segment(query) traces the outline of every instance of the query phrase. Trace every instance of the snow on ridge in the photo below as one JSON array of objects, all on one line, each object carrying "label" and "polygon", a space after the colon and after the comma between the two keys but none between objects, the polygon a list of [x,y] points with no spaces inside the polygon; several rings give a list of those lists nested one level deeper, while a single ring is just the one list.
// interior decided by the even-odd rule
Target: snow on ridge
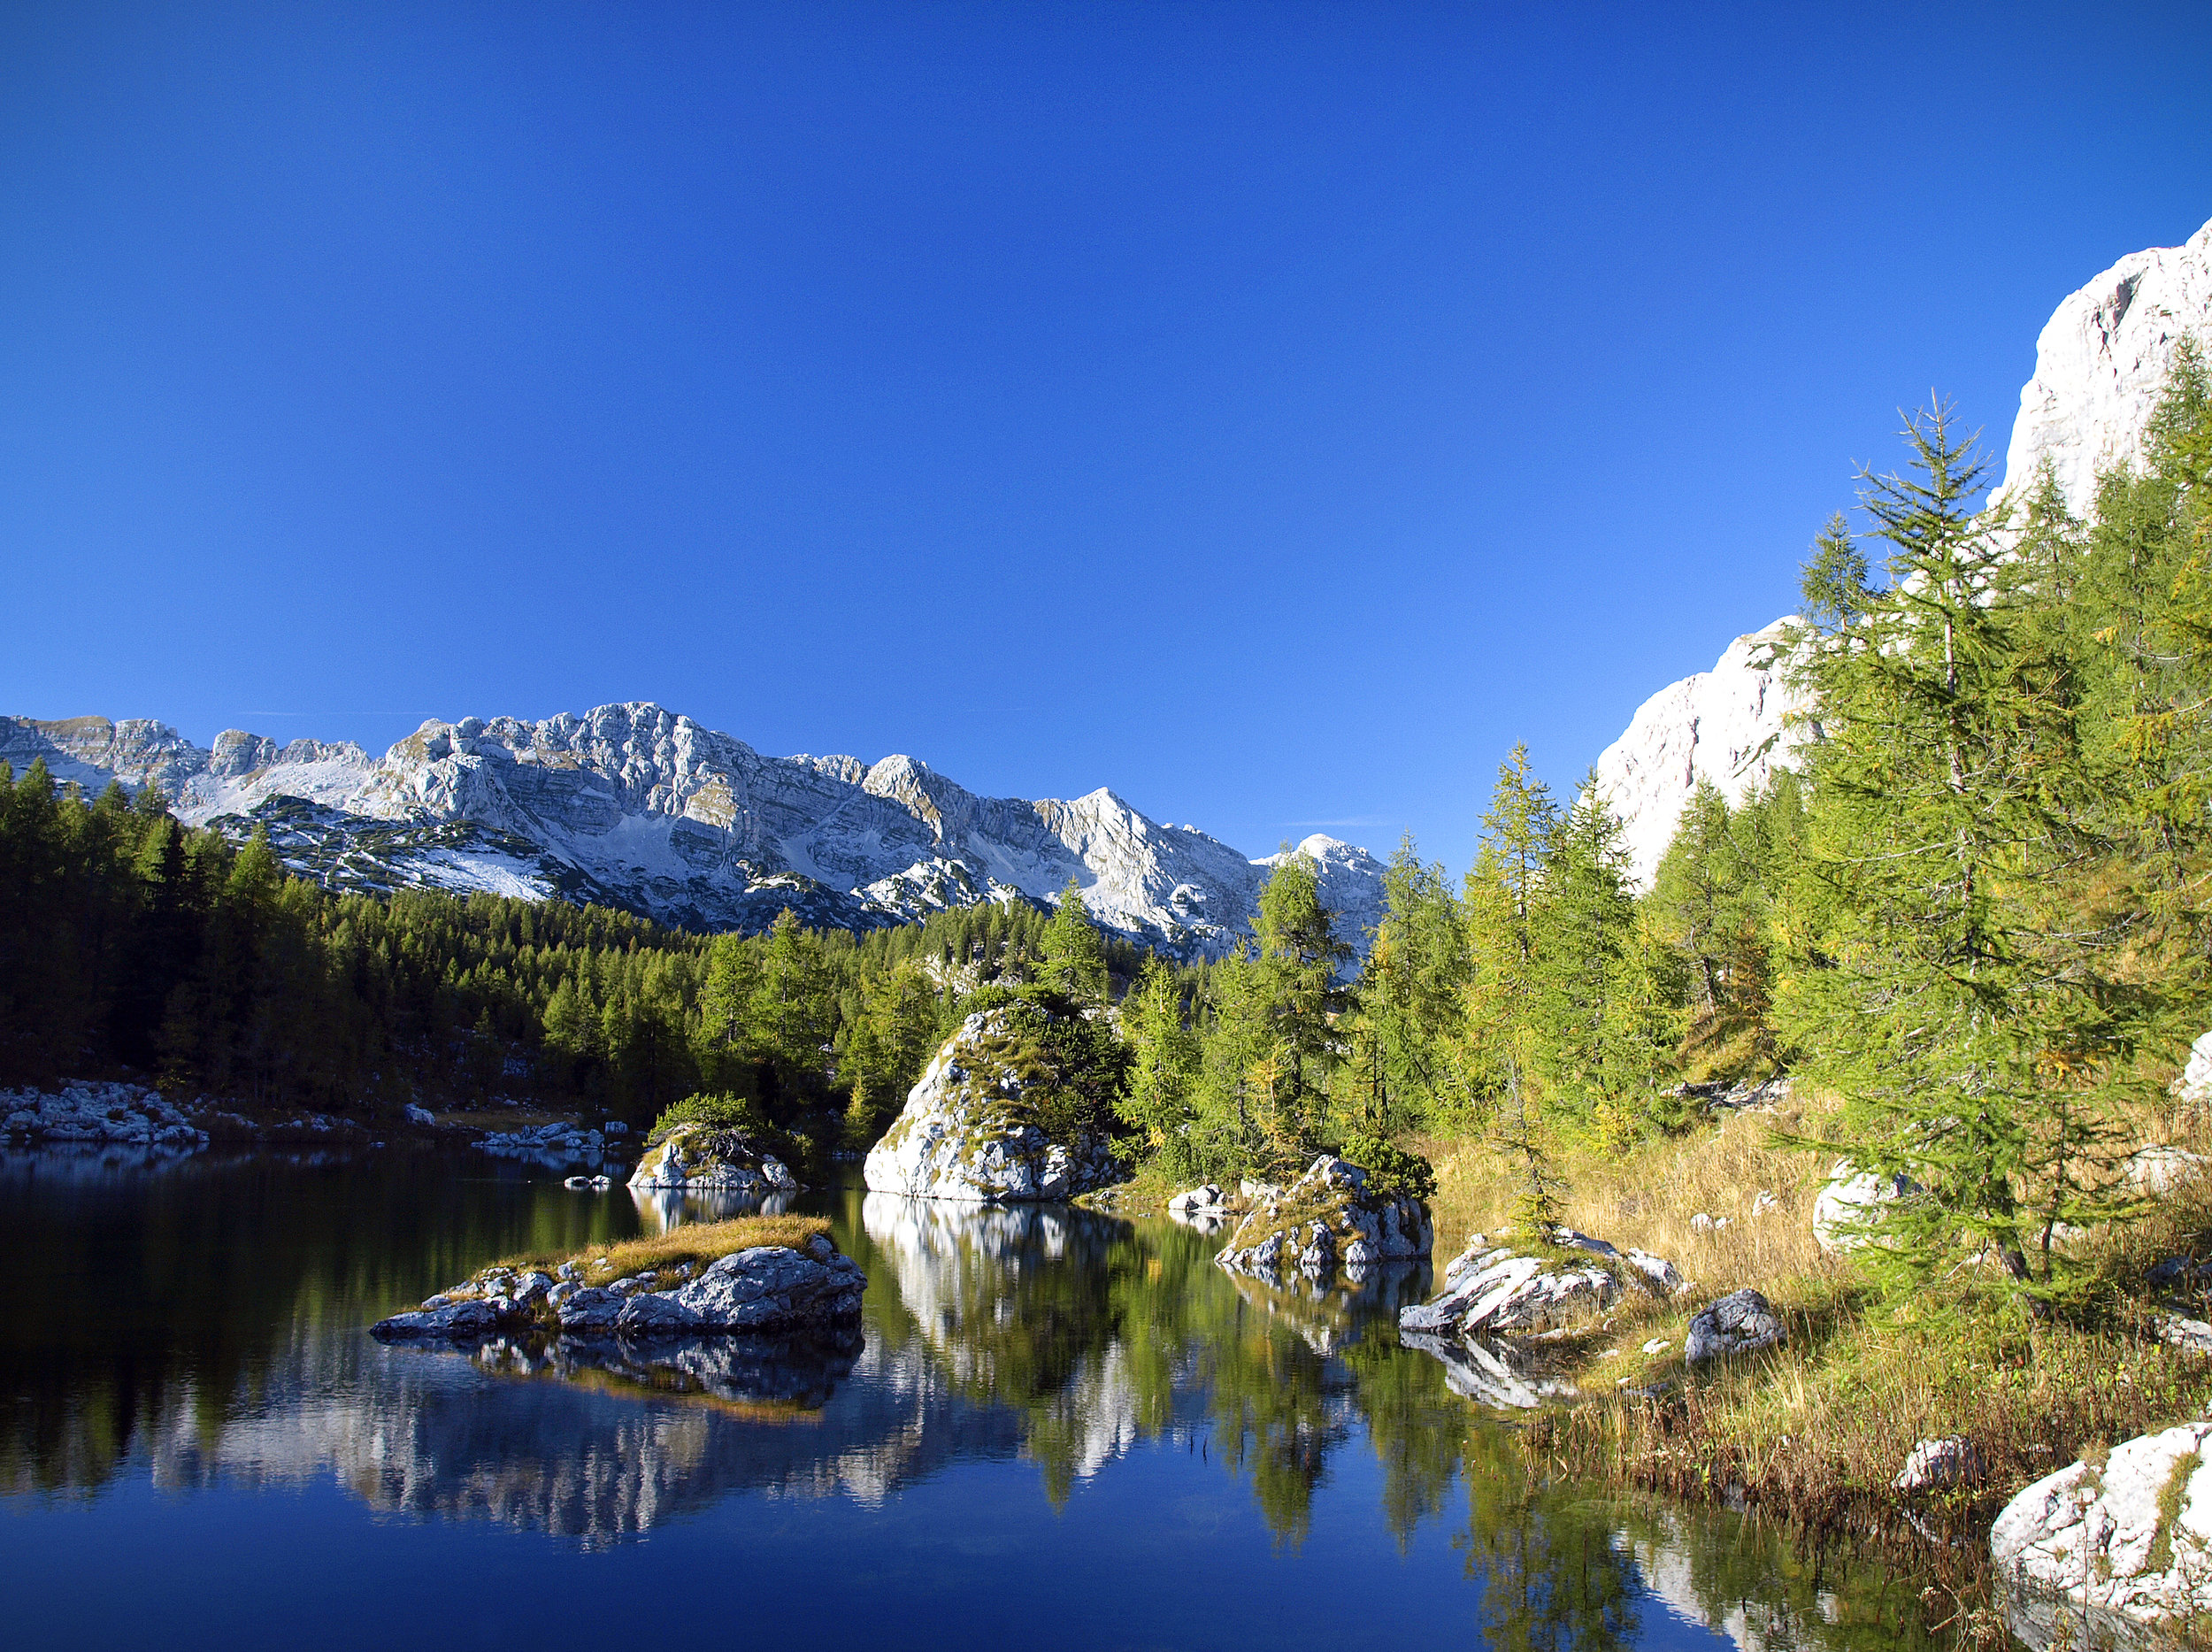
[{"label": "snow on ridge", "polygon": [[[96,791],[111,780],[157,789],[187,822],[243,833],[256,821],[282,823],[279,849],[294,869],[338,887],[373,889],[414,884],[543,898],[557,892],[602,900],[689,927],[758,929],[788,903],[810,923],[870,926],[983,901],[1053,901],[1073,877],[1098,922],[1181,957],[1219,956],[1248,932],[1270,858],[1256,862],[1194,828],[1163,828],[1104,786],[1074,801],[979,797],[914,757],[765,757],[735,738],[641,701],[541,720],[430,718],[373,761],[357,748],[307,741],[280,748],[264,737],[227,730],[208,750],[160,723],[0,718],[0,755],[20,769],[42,756],[58,777]],[[1330,897],[1342,904],[1356,944],[1379,911],[1379,864],[1351,847],[1314,838]]]}]

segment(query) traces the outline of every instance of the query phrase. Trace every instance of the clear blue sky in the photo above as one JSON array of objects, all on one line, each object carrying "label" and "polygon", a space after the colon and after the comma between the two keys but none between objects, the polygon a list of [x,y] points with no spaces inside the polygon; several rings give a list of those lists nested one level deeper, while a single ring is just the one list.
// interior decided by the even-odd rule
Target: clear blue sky
[{"label": "clear blue sky", "polygon": [[1427,852],[1463,866],[1500,757],[1523,738],[1555,784],[1570,785],[1647,695],[1793,604],[1797,562],[1863,459],[1889,462],[1897,408],[1940,386],[2003,447],[2039,327],[2060,298],[2128,251],[2180,242],[2212,215],[2212,6],[1176,5],[16,4],[0,14],[0,712],[159,717],[204,742],[226,726],[388,744],[427,716],[531,715],[649,698],[774,752],[912,753],[984,793],[1071,796],[1107,783],[1156,818],[1194,822],[1255,854],[1318,828],[1386,850],[1409,826]]}]

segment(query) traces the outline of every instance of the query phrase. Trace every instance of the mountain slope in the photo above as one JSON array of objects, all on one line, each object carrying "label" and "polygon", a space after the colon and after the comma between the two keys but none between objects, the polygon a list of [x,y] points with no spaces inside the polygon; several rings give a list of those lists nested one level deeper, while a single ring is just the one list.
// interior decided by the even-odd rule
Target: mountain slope
[{"label": "mountain slope", "polygon": [[[2093,508],[2098,473],[2137,463],[2157,395],[2185,337],[2212,355],[2212,222],[2179,248],[2149,250],[2125,257],[2062,302],[2039,337],[2035,373],[2023,389],[2001,485],[1991,498],[2024,495],[2047,462],[2071,512],[2085,519]],[[1786,728],[1788,715],[1803,708],[1785,680],[1777,656],[1790,620],[1787,617],[1732,643],[1713,669],[1671,685],[1644,703],[1621,736],[1600,756],[1596,766],[1601,793],[1622,820],[1637,883],[1647,886],[1697,780],[1709,780],[1734,802],[1760,784],[1811,730]]]},{"label": "mountain slope", "polygon": [[[204,750],[159,722],[0,718],[0,755],[20,771],[42,756],[58,776],[96,791],[111,779],[158,789],[183,819],[242,834],[265,824],[288,865],[334,887],[377,890],[412,886],[600,901],[687,928],[758,930],[787,904],[810,924],[869,927],[984,900],[1053,899],[1073,876],[1102,924],[1179,957],[1219,956],[1249,928],[1259,887],[1280,856],[1255,861],[1195,829],[1156,824],[1105,788],[1072,801],[981,798],[912,757],[764,757],[741,741],[650,704],[631,703],[533,722],[507,718],[426,722],[377,760],[355,745],[300,741],[281,748],[262,737],[228,730]],[[1380,865],[1363,849],[1317,835],[1305,841],[1347,938],[1358,944],[1380,911]]]}]

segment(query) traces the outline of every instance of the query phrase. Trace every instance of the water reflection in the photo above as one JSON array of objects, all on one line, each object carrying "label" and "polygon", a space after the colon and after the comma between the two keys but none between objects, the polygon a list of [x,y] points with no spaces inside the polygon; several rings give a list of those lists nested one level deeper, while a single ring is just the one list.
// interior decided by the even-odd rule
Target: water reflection
[{"label": "water reflection", "polygon": [[350,1164],[200,1160],[133,1172],[53,1158],[0,1161],[0,1232],[40,1312],[0,1322],[0,1365],[12,1402],[0,1426],[0,1484],[23,1510],[55,1495],[81,1500],[139,1472],[162,1489],[294,1487],[334,1479],[378,1514],[494,1523],[605,1548],[750,1494],[844,1501],[862,1544],[894,1542],[873,1512],[958,1465],[991,1467],[991,1498],[1030,1500],[1045,1524],[1087,1483],[1159,1475],[1172,1498],[1221,1498],[1257,1514],[1279,1556],[1307,1556],[1333,1485],[1359,1486],[1362,1518],[1411,1556],[1448,1530],[1483,1636],[1496,1648],[1599,1648],[1650,1640],[1663,1625],[1713,1627],[1747,1648],[1912,1641],[1908,1602],[1871,1571],[1824,1579],[1739,1521],[1635,1506],[1533,1471],[1513,1429],[1464,1402],[1456,1372],[1397,1342],[1395,1310],[1427,1290],[1425,1269],[1395,1268],[1356,1292],[1273,1288],[1213,1266],[1217,1238],[1164,1222],[1134,1223],[1056,1207],[979,1209],[841,1189],[799,1202],[826,1215],[870,1281],[859,1333],[825,1339],[560,1342],[536,1353],[496,1340],[472,1349],[380,1348],[362,1327],[498,1255],[535,1246],[581,1249],[722,1212],[680,1195],[581,1198],[507,1165],[472,1178],[442,1160],[390,1157]]},{"label": "water reflection", "polygon": [[709,1223],[751,1214],[780,1215],[793,1209],[801,1195],[787,1191],[748,1195],[731,1190],[688,1191],[657,1187],[625,1188],[637,1212],[640,1233],[664,1233],[688,1223]]}]

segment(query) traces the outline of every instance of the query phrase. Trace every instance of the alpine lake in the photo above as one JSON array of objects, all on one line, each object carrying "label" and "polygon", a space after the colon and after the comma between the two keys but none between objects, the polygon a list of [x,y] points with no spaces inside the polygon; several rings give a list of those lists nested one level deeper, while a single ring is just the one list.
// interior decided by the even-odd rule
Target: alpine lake
[{"label": "alpine lake", "polygon": [[1546,1477],[1525,1462],[1513,1413],[1455,1393],[1439,1360],[1399,1344],[1394,1310],[1430,1289],[1426,1265],[1349,1292],[1278,1292],[1213,1266],[1220,1236],[1059,1207],[984,1208],[865,1194],[855,1172],[789,1206],[825,1216],[868,1279],[863,1326],[842,1337],[556,1352],[380,1345],[366,1328],[500,1256],[545,1245],[583,1250],[726,1210],[563,1186],[561,1167],[426,1152],[191,1154],[58,1148],[0,1150],[0,1242],[16,1307],[0,1323],[0,1574],[8,1603],[0,1643],[26,1647],[591,1647],[643,1635],[695,1647],[1072,1648],[1909,1648],[1924,1644],[1913,1582],[1864,1559],[1802,1555],[1770,1524]]}]

